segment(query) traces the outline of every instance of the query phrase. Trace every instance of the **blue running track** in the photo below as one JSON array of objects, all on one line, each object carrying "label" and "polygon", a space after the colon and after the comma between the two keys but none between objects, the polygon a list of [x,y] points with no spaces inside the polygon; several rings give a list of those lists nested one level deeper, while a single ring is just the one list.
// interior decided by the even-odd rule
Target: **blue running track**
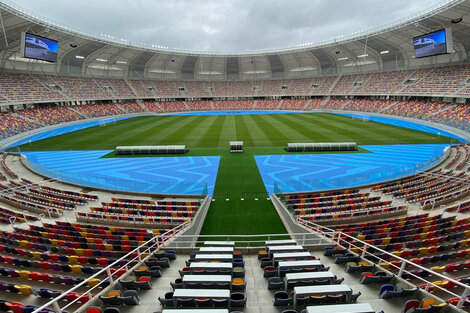
[{"label": "blue running track", "polygon": [[220,160],[220,156],[190,157],[151,157],[121,158],[99,158],[112,151],[106,150],[98,150],[96,151],[65,151],[27,152],[23,153],[27,158],[31,167],[35,170],[47,176],[76,184],[107,189],[121,190],[135,192],[174,194],[202,194],[206,186],[208,194],[212,196]]},{"label": "blue running track", "polygon": [[257,155],[255,159],[267,191],[271,194],[275,192],[296,192],[343,188],[375,183],[407,176],[428,168],[439,162],[439,157],[448,145],[437,144],[435,145],[388,145],[360,146],[373,153],[329,154],[300,154],[278,155]]}]

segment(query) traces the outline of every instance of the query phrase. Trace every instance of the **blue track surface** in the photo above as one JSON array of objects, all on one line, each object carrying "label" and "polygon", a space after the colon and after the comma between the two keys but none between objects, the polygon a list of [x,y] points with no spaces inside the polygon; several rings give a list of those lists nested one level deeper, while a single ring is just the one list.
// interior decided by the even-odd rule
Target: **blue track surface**
[{"label": "blue track surface", "polygon": [[388,145],[360,146],[373,153],[329,154],[312,154],[264,155],[254,156],[267,191],[271,194],[275,192],[292,192],[311,191],[340,188],[345,188],[384,181],[410,175],[430,167],[439,161],[439,157],[448,145]]},{"label": "blue track surface", "polygon": [[207,193],[212,196],[220,160],[219,156],[195,157],[157,157],[117,158],[99,158],[112,151],[106,150],[98,150],[96,151],[65,151],[27,152],[23,153],[27,158],[31,167],[47,176],[60,179],[64,181],[82,185],[101,188],[137,192],[173,194],[201,194],[207,185]]},{"label": "blue track surface", "polygon": [[443,130],[429,126],[424,125],[417,123],[391,118],[377,116],[373,116],[362,114],[338,113],[334,114],[352,117],[359,119],[363,119],[364,116],[367,116],[367,119],[371,121],[397,126],[429,133],[434,134],[439,134],[448,137],[457,139],[461,142],[466,142],[466,140],[453,134]]},{"label": "blue track surface", "polygon": [[99,125],[127,119],[131,118],[133,117],[123,117],[119,118],[114,118],[96,121],[86,122],[58,128],[40,133],[26,138],[14,143],[7,148],[15,147],[16,146],[43,139],[68,133],[92,127]]}]

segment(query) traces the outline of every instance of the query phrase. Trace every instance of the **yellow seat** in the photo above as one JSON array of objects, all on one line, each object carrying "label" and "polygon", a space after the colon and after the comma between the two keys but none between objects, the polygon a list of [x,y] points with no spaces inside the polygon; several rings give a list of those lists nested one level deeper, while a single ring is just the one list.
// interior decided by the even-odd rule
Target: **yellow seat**
[{"label": "yellow seat", "polygon": [[380,265],[382,268],[388,269],[390,266],[390,264],[386,262],[381,262]]},{"label": "yellow seat", "polygon": [[350,248],[350,251],[355,253],[359,253],[359,248],[353,247],[355,248]]},{"label": "yellow seat", "polygon": [[433,266],[435,267],[431,267],[430,269],[435,272],[440,273],[445,269],[445,266]]},{"label": "yellow seat", "polygon": [[93,287],[97,285],[100,281],[100,280],[96,278],[93,278],[87,281],[87,285],[90,287]]},{"label": "yellow seat", "polygon": [[392,254],[396,256],[401,256],[402,252],[403,251],[392,251]]},{"label": "yellow seat", "polygon": [[142,252],[141,254],[141,258],[144,259],[150,254],[147,252]]},{"label": "yellow seat", "polygon": [[113,250],[113,245],[111,244],[106,244],[104,245],[106,250],[111,251]]},{"label": "yellow seat", "polygon": [[387,237],[382,239],[382,244],[385,245],[390,243],[391,239],[391,237]]},{"label": "yellow seat", "polygon": [[74,263],[78,263],[78,257],[75,255],[71,255],[67,256],[67,257],[69,261],[69,262]]},{"label": "yellow seat", "polygon": [[423,255],[427,254],[430,248],[428,247],[422,247],[424,248],[420,248],[419,251],[421,255]]},{"label": "yellow seat", "polygon": [[80,248],[76,248],[75,251],[77,255],[82,256],[84,255],[84,249]]},{"label": "yellow seat", "polygon": [[435,305],[436,304],[436,300],[433,298],[426,298],[424,299],[423,299],[421,304],[421,308],[427,308],[431,306],[431,305]]},{"label": "yellow seat", "polygon": [[148,267],[140,267],[136,269],[139,271],[143,271],[148,270]]},{"label": "yellow seat", "polygon": [[82,266],[80,265],[69,265],[70,269],[71,267],[72,272],[77,273],[82,273]]},{"label": "yellow seat", "polygon": [[29,295],[34,294],[33,288],[31,286],[27,285],[15,285],[15,289],[16,287],[20,293],[24,295]]},{"label": "yellow seat", "polygon": [[121,296],[121,293],[120,292],[116,290],[111,290],[113,291],[109,291],[107,295],[108,297]]},{"label": "yellow seat", "polygon": [[17,271],[18,274],[20,278],[27,279],[29,279],[29,276],[30,272],[26,270],[19,270],[21,271]]},{"label": "yellow seat", "polygon": [[365,240],[366,236],[364,235],[358,235],[357,238],[362,241]]},{"label": "yellow seat", "polygon": [[58,246],[59,244],[57,239],[50,239],[51,244],[55,246]]},{"label": "yellow seat", "polygon": [[232,280],[232,289],[235,289],[240,290],[240,289],[244,290],[246,288],[244,279],[238,278],[236,278]]},{"label": "yellow seat", "polygon": [[21,247],[27,247],[27,246],[29,242],[26,240],[21,240],[17,242],[19,243]]},{"label": "yellow seat", "polygon": [[41,259],[41,253],[36,251],[31,251],[33,252],[30,252],[33,257],[33,258],[37,259]]}]

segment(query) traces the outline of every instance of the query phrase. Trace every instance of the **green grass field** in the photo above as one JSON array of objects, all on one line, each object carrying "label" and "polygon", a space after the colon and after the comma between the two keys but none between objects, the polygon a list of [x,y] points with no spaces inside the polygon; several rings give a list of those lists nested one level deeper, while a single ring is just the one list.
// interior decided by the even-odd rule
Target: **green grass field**
[{"label": "green grass field", "polygon": [[[184,144],[191,150],[188,155],[220,155],[221,159],[213,198],[217,201],[212,202],[201,234],[252,234],[285,233],[284,227],[271,202],[266,200],[267,194],[253,155],[258,154],[285,154],[284,148],[287,142],[336,142],[353,141],[363,145],[386,144],[416,144],[451,143],[450,138],[384,124],[359,120],[332,114],[314,114],[303,113],[297,114],[243,115],[200,115],[156,116],[140,117],[109,124],[103,127],[94,127],[20,146],[21,151],[82,150],[114,149],[117,145],[151,145]],[[245,152],[241,154],[232,154],[228,152],[228,143],[233,140],[244,140]],[[115,157],[113,153],[105,157]]]}]

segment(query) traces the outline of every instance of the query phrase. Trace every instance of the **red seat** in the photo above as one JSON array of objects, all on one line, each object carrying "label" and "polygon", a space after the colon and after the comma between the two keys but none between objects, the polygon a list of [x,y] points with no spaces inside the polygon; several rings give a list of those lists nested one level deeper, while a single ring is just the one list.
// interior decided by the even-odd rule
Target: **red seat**
[{"label": "red seat", "polygon": [[38,278],[44,282],[50,282],[52,279],[51,275],[48,273],[38,273],[40,274],[40,278]]},{"label": "red seat", "polygon": [[41,273],[37,272],[30,272],[29,277],[31,280],[36,281],[40,280],[41,278]]},{"label": "red seat", "polygon": [[41,266],[41,268],[45,270],[48,270],[52,267],[50,267],[50,262],[44,261],[40,262],[39,261],[39,265]]}]

